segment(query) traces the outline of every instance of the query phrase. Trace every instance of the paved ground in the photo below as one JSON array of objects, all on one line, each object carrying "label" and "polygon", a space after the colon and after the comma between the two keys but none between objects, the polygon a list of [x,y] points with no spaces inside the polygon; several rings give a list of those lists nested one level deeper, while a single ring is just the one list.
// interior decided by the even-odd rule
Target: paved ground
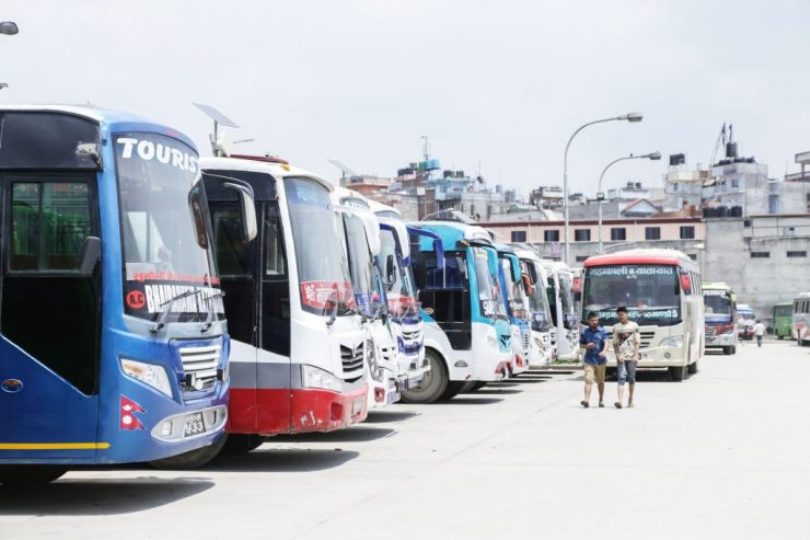
[{"label": "paved ground", "polygon": [[[735,357],[709,356],[701,363],[700,373],[681,383],[668,382],[666,376],[651,372],[642,376],[635,409],[580,409],[581,373],[535,373],[433,406],[397,405],[372,417],[369,422],[340,433],[277,440],[239,459],[220,460],[205,470],[181,473],[137,469],[74,472],[37,493],[11,493],[0,488],[0,539],[25,538],[171,538],[310,539],[327,537],[360,539],[419,538],[810,538],[810,468],[810,404],[806,387],[810,377],[810,348],[770,341],[761,349],[746,344]],[[608,383],[608,398],[612,403],[616,385]]]}]

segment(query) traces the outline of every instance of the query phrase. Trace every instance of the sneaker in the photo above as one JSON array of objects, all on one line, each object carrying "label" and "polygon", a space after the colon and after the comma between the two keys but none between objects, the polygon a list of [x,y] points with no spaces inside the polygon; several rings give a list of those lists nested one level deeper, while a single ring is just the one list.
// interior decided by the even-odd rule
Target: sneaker
[{"label": "sneaker", "polygon": [[600,408],[604,408],[604,403],[600,401],[598,407]]},{"label": "sneaker", "polygon": [[629,402],[627,405],[628,408],[633,408],[634,406],[632,402]]},{"label": "sneaker", "polygon": [[579,403],[583,406],[581,407],[587,408],[589,407],[589,403],[587,401],[583,400]]},{"label": "sneaker", "polygon": [[622,404],[618,401],[614,403],[614,406],[618,409],[622,409]]}]

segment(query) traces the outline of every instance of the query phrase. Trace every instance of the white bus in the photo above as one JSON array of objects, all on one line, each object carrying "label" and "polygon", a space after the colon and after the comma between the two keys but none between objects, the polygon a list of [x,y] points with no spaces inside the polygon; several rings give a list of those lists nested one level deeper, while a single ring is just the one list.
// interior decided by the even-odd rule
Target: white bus
[{"label": "white bus", "polygon": [[550,306],[552,319],[552,342],[555,348],[555,360],[569,361],[578,361],[580,356],[579,349],[579,329],[573,296],[573,273],[566,263],[544,260],[542,264],[548,273],[548,298]]},{"label": "white bus", "polygon": [[543,266],[540,258],[531,250],[517,249],[516,253],[520,259],[523,273],[528,275],[530,281],[527,292],[528,308],[531,318],[531,351],[528,358],[529,367],[541,367],[551,363],[554,351],[551,338],[552,323],[551,310],[549,304],[547,292],[549,273]]},{"label": "white bus", "polygon": [[792,337],[796,340],[798,345],[802,346],[810,342],[810,292],[801,293],[795,298],[794,302],[792,324]]},{"label": "white bus", "polygon": [[[687,372],[695,373],[703,353],[705,341],[704,309],[699,266],[681,251],[661,249],[636,249],[591,257],[584,262],[584,284],[582,292],[582,320],[585,321],[589,312],[596,312],[607,331],[617,322],[616,309],[621,306],[627,307],[630,319],[638,322],[641,336],[641,354],[639,368],[668,368],[671,376],[676,381],[683,380]],[[616,360],[613,350],[609,348],[608,367],[616,367]]]},{"label": "white bus", "polygon": [[736,296],[734,292],[726,283],[717,282],[715,283],[704,283],[702,288],[705,308],[705,319],[706,349],[713,348],[721,349],[725,355],[735,354],[737,342],[737,319]]}]

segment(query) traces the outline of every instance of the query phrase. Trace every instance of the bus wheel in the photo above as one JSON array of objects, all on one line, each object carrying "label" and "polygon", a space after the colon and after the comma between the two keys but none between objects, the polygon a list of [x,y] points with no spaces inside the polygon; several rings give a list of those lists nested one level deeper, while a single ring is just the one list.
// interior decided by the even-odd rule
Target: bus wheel
[{"label": "bus wheel", "polygon": [[449,400],[458,395],[467,384],[465,381],[449,381],[445,390],[439,399],[442,400]]},{"label": "bus wheel", "polygon": [[149,462],[153,468],[163,470],[189,470],[198,468],[204,466],[216,457],[220,453],[226,442],[227,436],[223,435],[211,445],[175,456]]},{"label": "bus wheel", "polygon": [[449,382],[449,376],[443,360],[436,352],[430,349],[426,349],[425,354],[430,364],[430,368],[421,381],[416,387],[402,392],[402,401],[408,403],[431,403],[436,401],[444,394]]},{"label": "bus wheel", "polygon": [[684,379],[686,371],[686,366],[672,366],[668,368],[671,379],[676,382],[680,382]]},{"label": "bus wheel", "polygon": [[778,334],[778,339],[781,340],[783,340],[785,336],[780,334],[779,336]]},{"label": "bus wheel", "polygon": [[36,486],[50,483],[64,475],[69,470],[65,467],[43,465],[23,465],[19,466],[13,465],[4,465],[0,467],[0,484],[9,487],[15,487]]},{"label": "bus wheel", "polygon": [[260,435],[250,434],[230,434],[226,436],[226,441],[222,449],[222,455],[238,455],[248,453],[260,447],[266,440],[266,438]]},{"label": "bus wheel", "polygon": [[618,376],[617,368],[613,367],[615,368],[606,368],[606,380],[615,381],[617,381],[617,374]]},{"label": "bus wheel", "polygon": [[724,347],[723,348],[723,354],[725,355],[729,355],[733,354],[732,351],[732,347],[730,346],[726,346]]},{"label": "bus wheel", "polygon": [[694,374],[698,372],[698,363],[697,361],[687,366],[688,372],[690,374]]},{"label": "bus wheel", "polygon": [[730,353],[731,355],[735,355],[736,353],[736,346],[731,346],[730,351],[731,351]]}]

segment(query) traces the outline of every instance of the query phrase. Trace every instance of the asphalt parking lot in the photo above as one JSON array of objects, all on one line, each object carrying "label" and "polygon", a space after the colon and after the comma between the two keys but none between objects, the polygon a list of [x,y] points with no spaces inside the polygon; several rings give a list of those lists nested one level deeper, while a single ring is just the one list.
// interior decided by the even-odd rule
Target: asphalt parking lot
[{"label": "asphalt parking lot", "polygon": [[[0,539],[25,538],[241,538],[517,538],[810,538],[810,475],[808,464],[810,402],[806,388],[810,373],[810,349],[771,340],[761,348],[745,343],[732,358],[712,353],[701,362],[699,373],[680,383],[671,382],[664,372],[642,372],[634,409],[581,409],[582,371],[542,370],[489,386],[446,403],[422,406],[396,405],[372,415],[366,423],[341,432],[276,439],[248,455],[221,459],[204,469],[185,473],[137,468],[73,471],[54,484],[29,493],[0,489]],[[615,383],[608,383],[606,403],[615,401]]]}]

